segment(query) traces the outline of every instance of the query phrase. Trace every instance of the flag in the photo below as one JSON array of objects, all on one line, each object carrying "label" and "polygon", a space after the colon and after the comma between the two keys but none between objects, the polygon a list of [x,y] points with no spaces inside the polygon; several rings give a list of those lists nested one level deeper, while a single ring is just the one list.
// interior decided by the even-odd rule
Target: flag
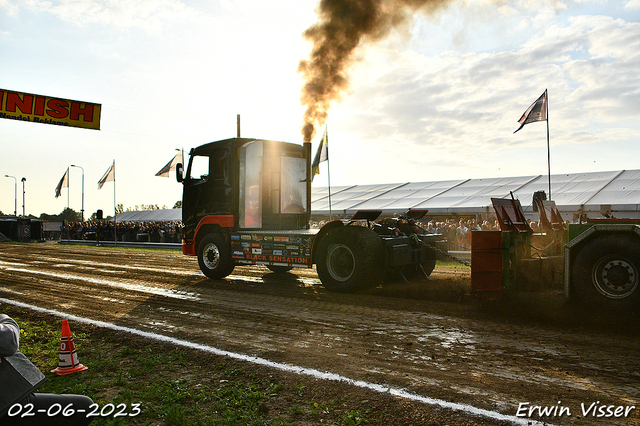
[{"label": "flag", "polygon": [[68,188],[69,186],[69,180],[68,182],[69,176],[69,169],[68,167],[65,173],[58,184],[56,188],[55,198],[58,198],[61,194],[61,189],[64,187]]},{"label": "flag", "polygon": [[114,162],[105,173],[98,183],[98,189],[101,189],[104,184],[105,183],[109,181],[115,181],[115,162]]},{"label": "flag", "polygon": [[176,164],[181,163],[183,162],[182,155],[182,151],[181,151],[175,155],[170,162],[165,165],[155,176],[166,177],[168,178],[171,171],[175,170]]},{"label": "flag", "polygon": [[323,137],[318,148],[312,164],[312,177],[319,173],[319,164],[324,161],[328,161],[328,140],[327,131],[326,126]]},{"label": "flag", "polygon": [[514,133],[522,129],[523,126],[532,122],[545,121],[547,120],[547,89],[530,107],[529,107],[518,121],[520,124],[520,126]]}]

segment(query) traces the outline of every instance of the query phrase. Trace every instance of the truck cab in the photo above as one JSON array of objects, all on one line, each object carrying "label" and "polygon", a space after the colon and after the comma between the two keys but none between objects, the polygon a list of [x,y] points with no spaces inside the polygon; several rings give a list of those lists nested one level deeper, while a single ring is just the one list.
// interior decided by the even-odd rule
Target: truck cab
[{"label": "truck cab", "polygon": [[211,278],[220,278],[230,274],[234,264],[265,264],[273,270],[288,270],[295,266],[311,266],[311,242],[317,231],[308,229],[309,217],[308,164],[305,146],[290,143],[244,138],[233,138],[206,144],[191,150],[186,172],[182,178],[182,166],[178,164],[178,180],[182,181],[184,187],[182,204],[184,229],[183,254],[198,256],[203,272]]},{"label": "truck cab", "polygon": [[184,187],[182,205],[186,241],[192,240],[199,222],[207,216],[223,216],[228,227],[239,230],[259,229],[263,230],[280,229],[285,230],[306,229],[309,219],[306,184],[307,180],[306,161],[302,146],[289,143],[243,138],[235,138],[210,143],[191,150],[188,166],[183,181]]},{"label": "truck cab", "polygon": [[328,290],[348,292],[378,285],[389,271],[416,270],[428,278],[435,265],[436,254],[435,243],[439,236],[425,233],[413,224],[427,212],[417,211],[384,224],[372,224],[382,211],[359,211],[349,220],[332,220],[319,229],[309,229],[311,208],[310,143],[301,145],[260,139],[234,138],[205,144],[191,150],[186,172],[182,164],[176,166],[177,178],[183,185],[182,213],[184,238],[182,248],[184,254],[197,256],[200,268],[208,278],[219,279],[228,276],[236,265],[249,264],[263,265],[274,272],[286,272],[295,267],[311,268],[315,263],[321,281]]}]

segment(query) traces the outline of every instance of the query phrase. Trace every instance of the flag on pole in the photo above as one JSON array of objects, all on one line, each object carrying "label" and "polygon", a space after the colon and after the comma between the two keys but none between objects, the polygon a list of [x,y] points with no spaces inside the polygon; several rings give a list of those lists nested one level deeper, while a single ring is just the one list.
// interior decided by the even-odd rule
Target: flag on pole
[{"label": "flag on pole", "polygon": [[57,198],[61,195],[61,191],[63,187],[69,188],[69,169],[68,167],[65,173],[59,182],[56,188],[55,197],[56,198]]},{"label": "flag on pole", "polygon": [[322,139],[318,148],[312,164],[312,177],[319,173],[319,165],[320,163],[328,160],[328,140],[327,129],[325,126],[325,130]]},{"label": "flag on pole", "polygon": [[520,124],[520,126],[514,133],[522,129],[523,126],[532,122],[545,121],[547,120],[547,89],[530,107],[529,107],[518,121]]},{"label": "flag on pole", "polygon": [[171,171],[175,170],[177,164],[179,163],[183,163],[182,152],[181,150],[180,152],[175,155],[170,162],[165,165],[155,176],[165,177],[169,177]]},{"label": "flag on pole", "polygon": [[114,181],[115,179],[115,162],[114,162],[105,173],[98,183],[98,189],[101,189],[104,184],[105,183],[109,181]]}]

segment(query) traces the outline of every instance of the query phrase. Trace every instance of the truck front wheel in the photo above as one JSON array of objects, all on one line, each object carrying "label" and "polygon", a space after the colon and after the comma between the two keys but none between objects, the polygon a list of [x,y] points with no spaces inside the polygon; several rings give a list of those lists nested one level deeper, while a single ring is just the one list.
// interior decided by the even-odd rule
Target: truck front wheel
[{"label": "truck front wheel", "polygon": [[572,271],[572,282],[579,298],[586,303],[611,307],[629,308],[638,305],[640,301],[640,242],[636,239],[626,235],[610,235],[594,239],[582,248],[576,256]]},{"label": "truck front wheel", "polygon": [[374,232],[367,228],[359,226],[347,226],[333,229],[321,240],[318,249],[316,263],[318,275],[324,286],[330,291],[343,292],[352,292],[380,285],[384,276],[384,255],[382,241]]},{"label": "truck front wheel", "polygon": [[199,244],[198,253],[198,260],[201,271],[209,278],[214,279],[220,279],[229,275],[233,270],[235,265],[230,255],[230,248],[225,242],[224,237],[220,234],[215,233],[206,235]]}]

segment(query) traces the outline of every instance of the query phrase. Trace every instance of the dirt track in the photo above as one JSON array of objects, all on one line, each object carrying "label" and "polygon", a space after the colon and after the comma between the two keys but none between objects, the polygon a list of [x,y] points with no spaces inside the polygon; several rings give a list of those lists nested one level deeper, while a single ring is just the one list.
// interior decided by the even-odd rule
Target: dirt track
[{"label": "dirt track", "polygon": [[[279,362],[331,372],[354,379],[405,389],[416,394],[458,403],[515,416],[521,403],[544,407],[567,407],[572,415],[533,417],[554,424],[594,425],[640,425],[640,322],[638,316],[619,313],[599,316],[567,306],[475,302],[468,297],[469,271],[435,269],[432,280],[409,284],[388,284],[361,294],[347,295],[325,292],[313,270],[298,270],[278,276],[261,267],[238,267],[227,280],[209,281],[198,271],[196,259],[174,253],[63,246],[52,244],[0,244],[0,297],[146,331],[151,331]],[[629,416],[583,417],[581,404],[588,408],[591,404],[638,407],[629,411]]]}]

